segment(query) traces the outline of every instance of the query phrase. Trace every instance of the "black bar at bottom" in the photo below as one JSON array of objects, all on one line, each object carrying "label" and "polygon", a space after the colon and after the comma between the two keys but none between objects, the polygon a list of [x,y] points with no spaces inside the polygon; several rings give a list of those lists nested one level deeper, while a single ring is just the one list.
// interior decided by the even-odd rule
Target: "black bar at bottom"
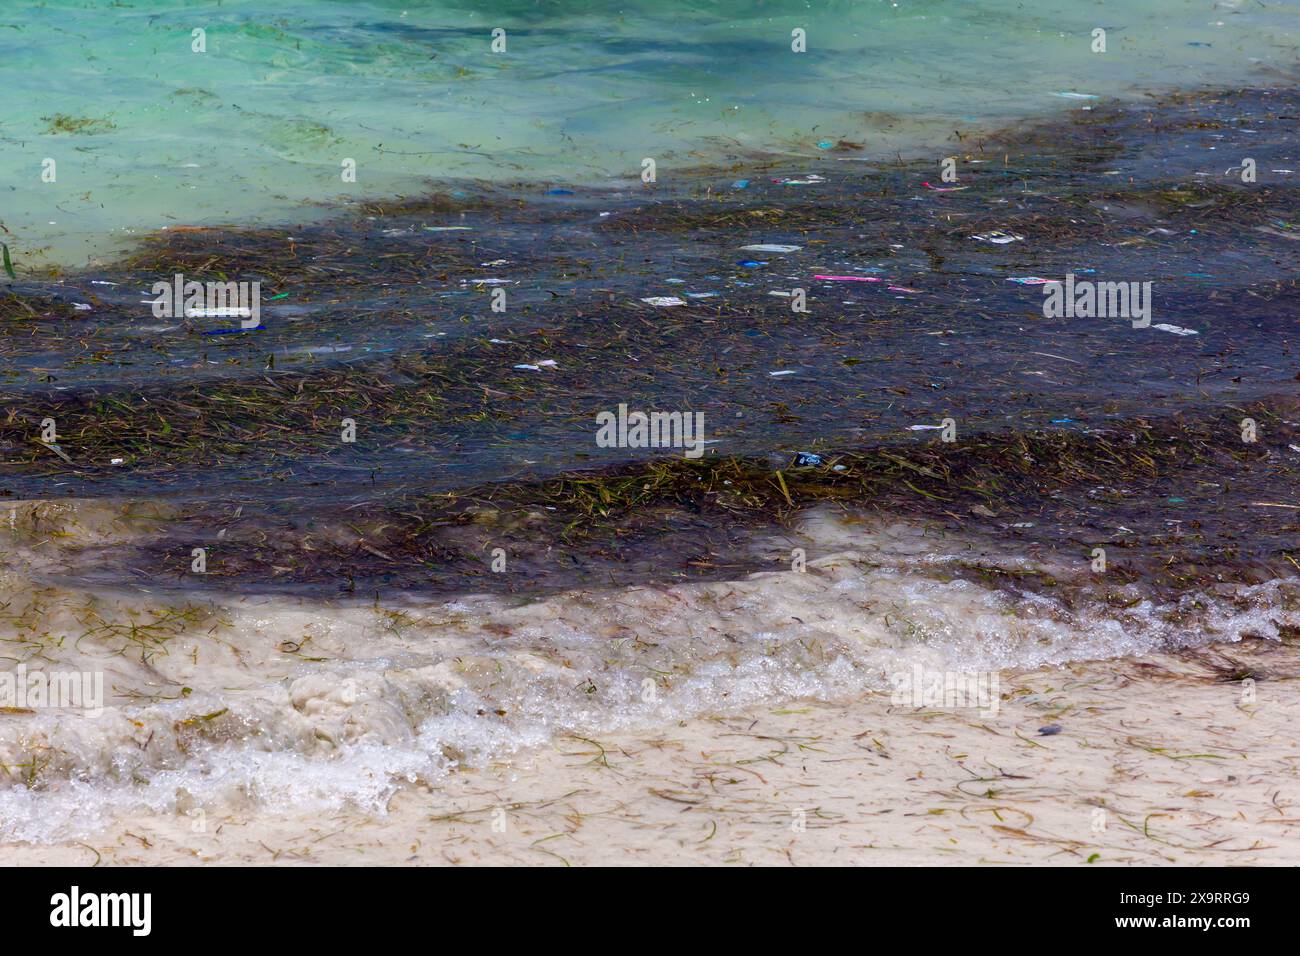
[{"label": "black bar at bottom", "polygon": [[319,940],[337,947],[352,938],[423,938],[434,925],[461,931],[483,928],[496,946],[515,933],[529,942],[625,939],[617,924],[639,936],[655,929],[674,934],[692,926],[732,941],[779,926],[815,925],[819,936],[836,927],[913,933],[925,926],[954,943],[1013,932],[1052,931],[1071,941],[1107,937],[1186,938],[1192,934],[1226,944],[1253,930],[1289,928],[1294,910],[1292,873],[1280,869],[1037,869],[945,868],[785,874],[655,871],[616,874],[462,872],[422,869],[340,869],[279,867],[167,869],[9,869],[0,872],[8,941],[19,946],[25,937],[95,936],[134,943],[249,942],[301,946]]}]

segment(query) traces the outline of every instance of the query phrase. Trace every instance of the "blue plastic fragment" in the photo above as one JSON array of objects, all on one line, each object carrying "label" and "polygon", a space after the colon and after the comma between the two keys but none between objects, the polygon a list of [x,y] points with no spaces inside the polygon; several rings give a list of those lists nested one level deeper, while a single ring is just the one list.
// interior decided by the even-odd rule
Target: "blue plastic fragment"
[{"label": "blue plastic fragment", "polygon": [[235,334],[245,332],[266,330],[264,324],[259,326],[248,328],[231,328],[211,330],[201,333],[204,335],[214,335]]}]

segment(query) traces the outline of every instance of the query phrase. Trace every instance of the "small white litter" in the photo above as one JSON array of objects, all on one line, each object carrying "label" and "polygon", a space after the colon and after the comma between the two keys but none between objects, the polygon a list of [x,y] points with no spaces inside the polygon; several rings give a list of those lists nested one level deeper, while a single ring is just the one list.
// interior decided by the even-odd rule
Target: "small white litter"
[{"label": "small white litter", "polygon": [[191,308],[185,310],[185,318],[219,318],[252,317],[252,310],[247,307],[222,307],[220,308]]}]

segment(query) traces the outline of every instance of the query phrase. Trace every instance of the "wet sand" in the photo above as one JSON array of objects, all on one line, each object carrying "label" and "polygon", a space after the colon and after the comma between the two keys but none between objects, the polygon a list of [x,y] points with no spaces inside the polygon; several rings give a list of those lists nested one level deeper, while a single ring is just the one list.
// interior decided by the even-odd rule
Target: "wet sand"
[{"label": "wet sand", "polygon": [[[1181,653],[1004,673],[999,714],[894,706],[884,694],[838,704],[804,702],[688,721],[652,733],[559,739],[550,747],[510,762],[462,771],[432,790],[403,790],[384,816],[351,812],[273,816],[254,808],[201,816],[140,816],[121,821],[100,838],[77,844],[5,847],[5,860],[17,864],[544,865],[917,865],[1292,865],[1300,852],[1300,812],[1293,797],[1300,761],[1299,710],[1300,651],[1295,646],[1253,641]],[[1242,684],[1224,677],[1239,667],[1258,674],[1255,703],[1242,703]],[[1049,724],[1062,728],[1053,736],[1039,734]],[[795,831],[800,809],[806,826]]]}]

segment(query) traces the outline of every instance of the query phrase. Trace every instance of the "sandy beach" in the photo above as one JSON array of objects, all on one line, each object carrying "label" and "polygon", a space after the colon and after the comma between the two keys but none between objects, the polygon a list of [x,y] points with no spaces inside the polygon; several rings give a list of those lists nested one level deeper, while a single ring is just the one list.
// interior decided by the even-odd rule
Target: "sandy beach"
[{"label": "sandy beach", "polygon": [[[818,508],[760,548],[808,547],[806,569],[751,574],[731,581],[567,592],[524,603],[485,598],[404,609],[349,608],[317,621],[311,606],[231,603],[208,612],[134,664],[104,635],[76,642],[79,666],[107,667],[116,702],[97,718],[7,714],[3,740],[11,785],[3,794],[6,821],[33,836],[4,845],[5,860],[26,864],[783,864],[1288,864],[1300,848],[1300,814],[1295,809],[1299,658],[1291,582],[1221,588],[1192,607],[1100,600],[1090,572],[1000,553],[992,540]],[[108,534],[103,508],[64,509],[60,533],[8,553],[8,611],[27,586],[13,571],[20,555],[56,554],[60,536],[83,541]],[[1054,574],[1053,598],[950,577],[956,558],[962,566]],[[921,663],[928,673],[981,673],[987,693],[927,698],[898,679]],[[47,595],[18,616],[33,632],[76,620],[73,595]],[[287,644],[288,636],[338,660],[325,680]],[[139,604],[95,603],[100,625],[143,618]],[[78,767],[96,766],[97,815],[88,817]],[[202,680],[209,689],[168,699],[165,689]],[[998,658],[1043,660],[1040,667],[995,667]],[[1236,639],[1204,644],[1208,632]],[[40,786],[17,787],[21,772]]]},{"label": "sandy beach", "polygon": [[[459,772],[434,790],[402,791],[384,815],[341,812],[275,818],[253,809],[198,817],[135,817],[88,843],[4,847],[5,860],[20,864],[113,865],[202,864],[587,865],[649,864],[736,865],[1011,865],[1290,865],[1300,853],[1300,814],[1295,797],[1300,751],[1296,728],[1300,648],[1263,641],[1249,641],[1177,654],[1075,664],[1002,674],[1003,701],[997,716],[891,705],[886,693],[841,704],[801,703],[687,722],[651,735],[621,734],[595,740],[567,737],[528,757]],[[1256,673],[1255,703],[1243,703],[1243,685],[1224,676],[1234,670]],[[1052,724],[1061,732],[1043,737],[1039,729]]]}]

